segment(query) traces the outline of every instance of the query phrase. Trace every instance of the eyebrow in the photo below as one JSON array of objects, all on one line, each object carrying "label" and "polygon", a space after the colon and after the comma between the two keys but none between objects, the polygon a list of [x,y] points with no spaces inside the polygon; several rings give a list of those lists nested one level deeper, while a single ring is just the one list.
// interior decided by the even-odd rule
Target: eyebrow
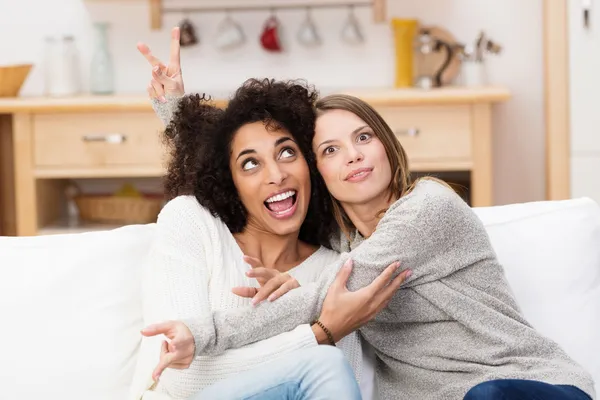
[{"label": "eyebrow", "polygon": [[[252,149],[243,149],[238,155],[236,159],[236,161],[241,157],[248,154],[257,154],[256,150]],[[274,145],[274,147],[276,147],[288,141],[292,141],[295,142],[292,138],[288,137],[282,137],[278,139],[277,139]]]},{"label": "eyebrow", "polygon": [[[357,128],[353,131],[352,130],[351,135],[353,135],[357,133],[363,129],[369,127],[369,125],[364,125]],[[334,142],[334,140],[325,140],[317,146],[317,150],[318,149],[323,145],[328,144]]]},{"label": "eyebrow", "polygon": [[288,137],[280,137],[275,143],[274,147],[276,147],[283,143],[285,143],[287,141],[291,141],[295,142],[292,138]]}]

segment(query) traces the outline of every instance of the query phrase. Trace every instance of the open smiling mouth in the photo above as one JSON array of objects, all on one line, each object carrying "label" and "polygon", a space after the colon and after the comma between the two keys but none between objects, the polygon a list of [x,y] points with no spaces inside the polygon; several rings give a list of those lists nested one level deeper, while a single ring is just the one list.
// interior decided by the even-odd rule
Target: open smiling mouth
[{"label": "open smiling mouth", "polygon": [[297,207],[297,192],[294,190],[290,190],[270,197],[264,202],[266,208],[272,216],[278,219],[282,219],[287,218],[293,215]]}]

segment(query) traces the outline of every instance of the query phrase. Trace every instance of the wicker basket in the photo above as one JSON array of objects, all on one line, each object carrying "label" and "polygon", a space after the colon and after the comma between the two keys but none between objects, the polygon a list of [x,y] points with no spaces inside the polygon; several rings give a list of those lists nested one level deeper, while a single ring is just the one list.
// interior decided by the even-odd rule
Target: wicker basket
[{"label": "wicker basket", "polygon": [[6,65],[0,66],[0,97],[17,97],[22,86],[30,72],[33,65],[29,64],[22,65]]},{"label": "wicker basket", "polygon": [[79,210],[79,215],[82,220],[92,222],[98,222],[124,224],[143,224],[155,222],[163,204],[162,198],[140,197],[95,196],[85,195],[75,197],[75,202]]}]

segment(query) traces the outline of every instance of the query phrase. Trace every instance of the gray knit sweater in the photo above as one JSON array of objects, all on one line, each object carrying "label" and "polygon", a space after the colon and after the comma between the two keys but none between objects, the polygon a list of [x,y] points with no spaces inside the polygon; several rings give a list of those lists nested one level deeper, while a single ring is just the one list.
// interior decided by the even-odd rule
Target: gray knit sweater
[{"label": "gray knit sweater", "polygon": [[379,359],[376,376],[381,399],[461,399],[470,388],[484,381],[506,378],[536,380],[554,384],[574,385],[595,398],[592,378],[555,343],[537,332],[523,317],[512,294],[483,225],[468,205],[452,190],[434,181],[420,181],[412,192],[394,203],[385,214],[371,237],[365,240],[356,232],[351,242],[341,239],[342,258],[333,265],[325,266],[320,279],[294,290],[272,303],[264,302],[260,306],[214,312],[211,319],[200,320],[192,316],[184,321],[194,333],[197,354],[218,354],[229,348],[235,348],[291,330],[300,324],[309,323],[318,317],[328,288],[347,257],[353,258],[354,268],[348,283],[349,289],[354,291],[369,284],[392,262],[401,261],[401,269],[412,269],[413,275],[396,294],[387,307],[372,321],[360,329],[361,334],[375,349]]}]

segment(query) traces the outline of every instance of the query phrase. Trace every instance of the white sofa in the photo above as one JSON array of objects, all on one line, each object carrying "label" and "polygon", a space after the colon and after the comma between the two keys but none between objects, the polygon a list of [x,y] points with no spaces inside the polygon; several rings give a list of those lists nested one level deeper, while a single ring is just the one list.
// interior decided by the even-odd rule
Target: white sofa
[{"label": "white sofa", "polygon": [[[20,238],[4,237],[0,238],[0,370],[0,399],[116,400],[126,399],[136,363],[136,356],[141,337],[140,275],[153,237],[154,224],[140,226],[128,226],[113,231],[55,236]],[[560,344],[575,359],[592,373],[600,390],[600,207],[588,198],[557,202],[543,202],[475,209],[486,227],[523,311],[533,325]]]}]

